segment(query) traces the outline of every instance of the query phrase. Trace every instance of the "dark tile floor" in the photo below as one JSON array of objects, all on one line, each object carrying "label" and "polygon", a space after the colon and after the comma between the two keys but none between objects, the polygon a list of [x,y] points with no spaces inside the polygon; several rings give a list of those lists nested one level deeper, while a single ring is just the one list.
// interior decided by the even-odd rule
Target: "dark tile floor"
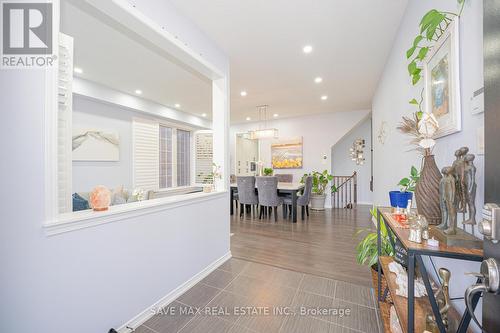
[{"label": "dark tile floor", "polygon": [[381,332],[381,326],[372,289],[349,283],[283,269],[273,266],[232,258],[168,306],[158,310],[156,314],[135,331],[141,333],[168,333],[172,332],[191,333],[195,332],[206,333],[253,333],[257,332],[268,333],[280,332],[287,333],[301,333],[316,332],[341,333],[361,332],[374,333]]}]

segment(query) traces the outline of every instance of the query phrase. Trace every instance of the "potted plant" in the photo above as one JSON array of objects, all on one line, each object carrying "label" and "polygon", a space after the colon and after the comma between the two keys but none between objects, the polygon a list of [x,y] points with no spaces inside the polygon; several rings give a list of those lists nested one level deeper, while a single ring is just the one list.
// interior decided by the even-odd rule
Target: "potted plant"
[{"label": "potted plant", "polygon": [[[311,196],[311,209],[316,210],[324,210],[325,205],[326,193],[327,188],[331,180],[333,180],[333,175],[329,174],[327,169],[322,172],[313,171],[311,174],[304,174],[301,180],[301,183],[304,183],[306,177],[311,176],[313,177],[313,184]],[[337,188],[333,184],[330,188],[331,193],[336,192]]]},{"label": "potted plant", "polygon": [[201,173],[198,175],[203,178],[202,182],[203,186],[203,192],[208,193],[209,193],[215,190],[215,181],[222,178],[220,168],[221,167],[212,162],[212,172],[207,174]]},{"label": "potted plant", "polygon": [[273,169],[271,168],[264,168],[263,171],[264,176],[272,176],[273,174]]},{"label": "potted plant", "polygon": [[406,208],[409,200],[412,200],[416,185],[419,180],[420,176],[419,171],[413,165],[411,168],[409,177],[402,178],[398,184],[400,187],[400,191],[390,191],[389,194],[390,198],[391,206],[394,207]]},{"label": "potted plant", "polygon": [[[365,236],[356,247],[357,256],[356,257],[357,263],[361,265],[366,265],[371,267],[373,285],[377,295],[378,293],[378,260],[377,235],[377,230],[372,228],[360,229],[356,234],[367,233]],[[381,248],[381,256],[394,256],[394,249],[391,244],[386,226],[382,217],[380,217]],[[372,216],[376,221],[377,215],[375,207],[370,210]],[[386,283],[384,279],[382,279],[382,286]]]}]

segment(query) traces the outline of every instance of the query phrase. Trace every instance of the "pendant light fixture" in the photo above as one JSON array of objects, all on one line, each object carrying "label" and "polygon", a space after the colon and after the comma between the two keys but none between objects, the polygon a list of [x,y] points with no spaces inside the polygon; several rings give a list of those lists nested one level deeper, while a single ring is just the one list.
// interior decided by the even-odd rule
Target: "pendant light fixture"
[{"label": "pendant light fixture", "polygon": [[250,137],[252,139],[269,139],[278,138],[278,130],[275,128],[267,128],[267,113],[268,105],[261,105],[256,107],[259,114],[259,129],[251,131],[249,131]]}]

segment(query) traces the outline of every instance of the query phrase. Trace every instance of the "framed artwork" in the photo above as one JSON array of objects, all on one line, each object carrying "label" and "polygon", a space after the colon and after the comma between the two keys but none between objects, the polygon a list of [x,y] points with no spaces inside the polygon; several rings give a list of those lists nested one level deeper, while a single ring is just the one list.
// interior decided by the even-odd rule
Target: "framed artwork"
[{"label": "framed artwork", "polygon": [[74,129],[72,139],[72,157],[73,161],[119,161],[119,136],[117,132],[100,130],[98,129]]},{"label": "framed artwork", "polygon": [[271,144],[271,153],[272,165],[273,169],[298,169],[302,168],[303,164],[303,143],[302,136],[298,138],[290,139],[278,140]]},{"label": "framed artwork", "polygon": [[459,23],[458,18],[451,22],[446,31],[435,44],[424,62],[424,69],[425,98],[426,112],[431,113],[435,116],[439,124],[439,128],[434,137],[438,138],[461,131],[461,106],[460,91],[459,68]]}]

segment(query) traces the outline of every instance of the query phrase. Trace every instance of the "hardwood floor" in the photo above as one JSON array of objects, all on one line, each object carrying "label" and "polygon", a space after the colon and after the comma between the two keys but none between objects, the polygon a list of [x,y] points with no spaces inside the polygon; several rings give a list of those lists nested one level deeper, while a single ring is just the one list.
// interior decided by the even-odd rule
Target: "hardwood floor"
[{"label": "hardwood floor", "polygon": [[294,224],[288,219],[284,220],[281,215],[281,208],[278,223],[271,218],[259,220],[252,217],[248,213],[242,220],[236,212],[231,219],[231,232],[235,234],[231,238],[231,249],[233,257],[270,265],[286,269],[334,279],[371,287],[371,277],[369,268],[357,264],[355,258],[355,247],[363,235],[356,235],[356,231],[362,228],[372,227],[369,210],[370,206],[359,206],[353,210],[343,209],[326,210],[322,212],[310,210],[310,217],[302,221],[299,214],[298,222]]}]

